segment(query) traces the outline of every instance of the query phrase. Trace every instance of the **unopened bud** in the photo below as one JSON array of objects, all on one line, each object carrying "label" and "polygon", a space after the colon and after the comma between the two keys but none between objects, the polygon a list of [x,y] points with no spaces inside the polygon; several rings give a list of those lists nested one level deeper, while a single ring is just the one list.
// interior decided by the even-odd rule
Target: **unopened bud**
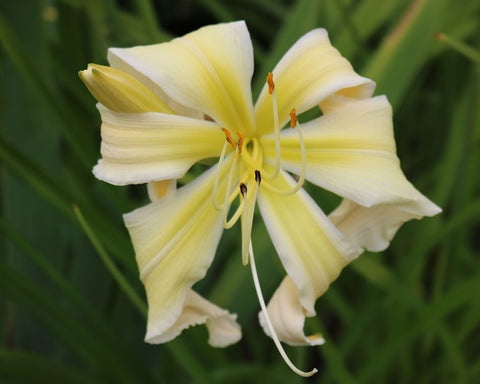
[{"label": "unopened bud", "polygon": [[94,97],[102,104],[109,109],[116,112],[131,113],[153,112],[174,113],[162,100],[143,84],[128,73],[116,68],[94,64],[89,64],[87,69],[79,72],[80,77]]}]

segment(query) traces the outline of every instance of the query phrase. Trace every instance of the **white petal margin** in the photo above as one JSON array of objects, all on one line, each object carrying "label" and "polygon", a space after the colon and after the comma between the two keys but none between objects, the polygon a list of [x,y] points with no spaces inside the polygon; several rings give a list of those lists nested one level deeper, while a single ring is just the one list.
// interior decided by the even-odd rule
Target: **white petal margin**
[{"label": "white petal margin", "polygon": [[[314,107],[331,95],[344,89],[350,97],[361,98],[367,98],[371,96],[375,88],[375,83],[369,79],[362,77],[355,73],[351,65],[331,44],[326,29],[315,29],[299,39],[287,52],[272,71],[278,103],[278,112],[280,125],[283,126],[289,119],[289,113],[293,107],[298,114]],[[255,110],[259,135],[267,134],[273,131],[272,95],[268,95],[268,87],[265,85],[256,104]]]},{"label": "white petal margin", "polygon": [[111,111],[98,104],[102,120],[101,133],[102,137],[101,150],[102,157],[92,171],[97,178],[116,185],[136,184],[145,183],[156,180],[172,179],[181,178],[193,164],[202,159],[218,156],[226,137],[218,125],[212,122],[173,115],[153,112],[143,113],[119,113]]},{"label": "white petal margin", "polygon": [[[293,346],[312,346],[324,344],[325,341],[322,336],[318,334],[314,335],[306,336],[303,331],[305,320],[305,312],[303,307],[298,298],[299,294],[297,287],[289,276],[286,276],[274,294],[267,307],[268,312],[273,325],[279,339],[283,342]],[[259,312],[259,321],[266,334],[271,337],[269,327],[267,326],[263,312]]]},{"label": "white petal margin", "polygon": [[[164,334],[174,326],[181,316],[192,285],[204,277],[214,257],[223,229],[223,218],[221,212],[215,210],[212,205],[211,195],[217,167],[214,167],[176,192],[174,196],[168,199],[160,199],[123,216],[126,226],[129,231],[135,251],[141,279],[145,286],[149,308],[146,338],[146,342],[161,342],[166,341]],[[221,176],[227,172],[231,159],[227,159],[222,167]],[[222,182],[220,188],[226,188]],[[227,178],[220,177],[220,181]]]},{"label": "white petal margin", "polygon": [[[356,257],[361,251],[353,247],[335,227],[311,198],[303,189],[292,195],[285,196],[271,191],[261,184],[258,197],[258,205],[270,236],[284,267],[298,289],[299,300],[305,310],[307,316],[315,315],[314,305],[317,298],[326,291],[331,282],[335,280],[345,265]],[[291,190],[297,183],[286,173],[281,171],[277,178],[269,182],[276,188],[282,190]]]},{"label": "white petal margin", "polygon": [[[422,215],[403,210],[402,205],[381,205],[368,208],[363,207],[345,198],[341,203],[328,217],[345,236],[354,244],[358,247],[374,252],[379,252],[386,249],[399,228],[406,222],[413,219],[421,219]],[[441,213],[440,209],[437,213]]]},{"label": "white petal margin", "polygon": [[175,338],[185,329],[195,325],[206,324],[209,334],[209,344],[214,347],[226,347],[235,343],[241,339],[242,335],[240,327],[236,320],[237,316],[226,311],[213,304],[192,290],[189,290],[184,303],[183,311],[177,321],[168,329],[160,335],[152,338],[146,341],[154,344],[167,342]]},{"label": "white petal margin", "polygon": [[108,59],[112,65],[150,81],[160,87],[166,95],[181,104],[210,116],[221,125],[235,132],[240,130],[249,136],[253,131],[253,108],[250,85],[253,69],[253,50],[249,33],[244,21],[207,26],[167,43],[122,49],[118,48],[109,48]]},{"label": "white petal margin", "polygon": [[[385,96],[379,96],[365,100],[352,100],[315,120],[302,125],[306,154],[306,179],[315,184],[365,207],[380,205],[395,205],[415,216],[432,216],[440,212],[439,208],[414,188],[401,170],[394,139],[391,107]],[[281,164],[283,168],[300,175],[302,165],[301,160],[300,146],[297,133],[292,130],[283,130],[281,141]],[[263,156],[274,159],[274,138],[269,136],[261,139],[265,150]]]}]

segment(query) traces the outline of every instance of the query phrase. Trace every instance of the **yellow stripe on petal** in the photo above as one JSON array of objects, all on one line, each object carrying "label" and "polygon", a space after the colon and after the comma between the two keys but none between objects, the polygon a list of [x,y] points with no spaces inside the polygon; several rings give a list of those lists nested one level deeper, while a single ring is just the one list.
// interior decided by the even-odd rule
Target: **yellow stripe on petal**
[{"label": "yellow stripe on petal", "polygon": [[[384,95],[370,99],[351,101],[323,116],[303,125],[303,132],[306,155],[306,179],[338,195],[351,200],[365,207],[369,207],[381,204],[393,204],[402,205],[404,210],[420,216],[430,216],[440,212],[438,207],[423,196],[409,183],[402,172],[396,150],[393,133],[392,113],[390,105]],[[297,174],[301,173],[302,162],[298,139],[294,132],[284,131],[282,135],[281,143],[283,168]],[[274,151],[274,137],[266,137],[261,140],[265,149],[264,156],[270,158],[269,162],[273,163]]]},{"label": "yellow stripe on petal", "polygon": [[[166,341],[163,336],[179,319],[183,311],[187,297],[193,284],[204,277],[212,261],[223,230],[223,218],[221,212],[214,209],[211,200],[211,195],[215,176],[216,166],[179,190],[170,198],[157,200],[124,216],[125,223],[129,231],[135,251],[141,278],[145,286],[149,308],[146,340]],[[224,163],[225,165],[221,171],[223,177],[228,170],[231,163],[231,159]],[[225,188],[224,182],[220,188]]]},{"label": "yellow stripe on petal", "polygon": [[130,72],[134,72],[155,84],[170,97],[179,103],[206,114],[223,126],[235,132],[240,131],[248,135],[254,132],[253,111],[250,84],[253,71],[253,51],[249,34],[244,21],[207,26],[167,43],[122,49],[118,48],[110,48],[108,56],[110,63],[114,66]]},{"label": "yellow stripe on petal", "polygon": [[[331,282],[335,280],[345,265],[359,254],[359,250],[355,249],[334,226],[306,192],[302,189],[293,195],[285,196],[270,191],[260,185],[258,204],[265,223],[276,250],[288,274],[293,280],[299,291],[299,299],[305,309],[308,316],[315,315],[314,304],[316,299],[326,291]],[[289,175],[281,171],[276,179],[269,182],[278,190],[289,190],[297,184]]]},{"label": "yellow stripe on petal", "polygon": [[[317,29],[308,33],[298,40],[283,57],[273,70],[273,78],[277,99],[279,121],[282,127],[289,119],[289,113],[292,108],[296,109],[298,114],[318,105],[323,100],[341,90],[350,97],[361,98],[370,97],[373,93],[375,85],[372,81],[355,73],[351,65],[330,43],[326,30],[322,29]],[[258,136],[271,133],[273,129],[272,98],[268,93],[268,87],[266,83],[255,106],[257,125]]]},{"label": "yellow stripe on petal", "polygon": [[156,180],[180,178],[196,162],[202,159],[218,156],[225,140],[225,136],[221,130],[215,123],[203,120],[198,120],[175,115],[156,113],[146,113],[138,114],[113,112],[99,105],[102,119],[102,141],[101,148],[102,158],[94,168],[94,174],[100,179],[116,185],[137,184],[144,183]]}]

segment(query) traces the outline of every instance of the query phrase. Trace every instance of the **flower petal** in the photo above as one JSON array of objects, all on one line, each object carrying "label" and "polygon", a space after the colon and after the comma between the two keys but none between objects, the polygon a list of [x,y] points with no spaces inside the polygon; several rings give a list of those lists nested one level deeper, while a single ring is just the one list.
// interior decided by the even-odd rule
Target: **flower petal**
[{"label": "flower petal", "polygon": [[102,121],[102,143],[101,148],[102,158],[95,167],[93,171],[96,177],[115,185],[138,184],[157,180],[181,178],[193,164],[199,160],[220,155],[225,136],[217,125],[212,122],[168,114],[156,113],[119,113],[113,112],[99,105]]},{"label": "flower petal", "polygon": [[[157,200],[124,216],[125,224],[129,231],[135,251],[141,278],[145,286],[149,307],[146,340],[164,340],[163,336],[179,319],[184,309],[185,301],[193,284],[203,278],[213,259],[223,228],[223,215],[213,208],[211,197],[217,167],[214,167],[176,192],[171,198]],[[230,163],[226,159],[220,173],[221,187]]]},{"label": "flower petal", "polygon": [[363,207],[345,198],[342,202],[328,217],[345,236],[356,246],[374,252],[379,252],[386,249],[397,231],[403,223],[413,219],[421,219],[422,215],[413,213],[405,209],[400,205],[381,205],[368,208]]},{"label": "flower petal", "polygon": [[[294,107],[299,114],[317,105],[329,96],[343,90],[351,97],[360,98],[366,98],[372,96],[375,86],[374,82],[355,73],[351,65],[330,43],[326,29],[317,29],[308,33],[298,40],[283,57],[272,72],[278,102],[278,111],[280,126],[284,125],[289,119],[289,112]],[[255,109],[257,124],[257,131],[259,136],[273,132],[272,96],[268,94],[267,85],[265,85],[256,104]]]},{"label": "flower petal", "polygon": [[[402,206],[402,210],[416,216],[431,216],[440,212],[439,208],[416,190],[404,176],[396,153],[390,104],[383,95],[371,99],[350,101],[317,119],[302,125],[306,154],[306,179],[326,189],[365,207],[383,204]],[[281,166],[298,175],[301,171],[301,157],[299,141],[296,132],[282,130],[281,147]],[[274,158],[274,139],[270,136],[262,138],[265,157]]]},{"label": "flower petal", "polygon": [[154,112],[172,113],[173,111],[157,96],[148,88],[132,76],[125,72],[115,68],[93,64],[89,64],[87,70],[78,72],[80,77],[94,97],[102,104],[112,111],[129,113]]},{"label": "flower petal", "polygon": [[250,82],[253,72],[253,51],[249,34],[244,22],[234,22],[203,27],[198,30],[167,43],[122,49],[118,48],[111,48],[107,57],[112,66],[137,74],[137,78],[144,77],[144,83],[151,82],[170,97],[181,104],[210,116],[221,125],[235,132],[240,130],[249,136],[253,131],[253,107],[251,96]]},{"label": "flower petal", "polygon": [[[258,202],[261,213],[276,250],[288,274],[293,280],[299,291],[299,299],[305,309],[308,316],[315,315],[314,304],[316,299],[325,292],[331,282],[336,279],[342,269],[348,262],[357,257],[360,251],[354,248],[343,236],[328,219],[303,188],[293,195],[285,196],[271,191],[261,184],[258,198]],[[280,190],[290,190],[297,184],[289,175],[282,171],[270,184]]]},{"label": "flower petal", "polygon": [[[267,307],[267,310],[279,340],[293,346],[309,345],[311,346],[323,344],[325,341],[320,334],[315,335],[305,336],[303,329],[305,320],[305,312],[303,307],[298,298],[299,294],[298,289],[290,277],[286,276],[274,294]],[[266,323],[263,312],[259,312],[259,320],[266,334],[271,337],[270,331]]]},{"label": "flower petal", "polygon": [[147,340],[150,343],[155,344],[167,342],[175,338],[185,329],[193,325],[206,324],[209,334],[209,345],[216,347],[226,347],[239,341],[242,335],[239,324],[235,321],[237,316],[226,311],[213,304],[192,290],[188,290],[182,312],[180,316],[174,324],[162,334],[153,337]]},{"label": "flower petal", "polygon": [[176,193],[177,181],[176,179],[164,179],[166,180],[154,181],[147,183],[147,189],[148,195],[151,201],[155,201],[164,198],[164,199],[172,197]]}]

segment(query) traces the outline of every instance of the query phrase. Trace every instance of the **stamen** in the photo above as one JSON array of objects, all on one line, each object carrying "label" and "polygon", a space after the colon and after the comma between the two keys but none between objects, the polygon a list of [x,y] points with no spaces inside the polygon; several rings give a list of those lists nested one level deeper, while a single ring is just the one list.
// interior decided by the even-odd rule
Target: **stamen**
[{"label": "stamen", "polygon": [[[227,218],[228,212],[231,204],[235,198],[238,192],[233,191],[232,195],[233,173],[237,169],[238,159],[238,154],[239,153],[235,152],[232,166],[230,170],[228,178],[227,185],[225,192],[224,202],[222,206],[223,212],[222,214],[224,227],[228,225]],[[234,222],[232,225],[233,226]]]},{"label": "stamen", "polygon": [[244,141],[244,136],[241,132],[237,132],[238,137],[239,135],[238,148],[240,154],[242,152],[242,148]]},{"label": "stamen", "polygon": [[255,170],[255,180],[259,185],[261,181],[261,174],[259,170]]},{"label": "stamen", "polygon": [[235,148],[235,144],[230,132],[227,128],[223,128],[222,126],[221,130],[225,133],[227,142],[231,144],[232,148]]},{"label": "stamen", "polygon": [[227,222],[225,217],[224,221],[224,229],[230,229],[238,220],[244,208],[244,200],[242,200],[237,208],[237,209],[232,217],[231,217]]},{"label": "stamen", "polygon": [[260,285],[256,268],[253,251],[253,248],[250,242],[249,248],[250,260],[253,281],[261,308],[271,336],[280,354],[289,368],[297,374],[303,377],[310,377],[319,371],[315,368],[308,372],[303,371],[297,368],[292,362],[287,355],[280,342],[270,319],[263,296]]},{"label": "stamen", "polygon": [[298,118],[297,120],[296,112],[295,108],[292,108],[291,112],[290,110],[290,115],[291,119],[290,126],[291,128],[295,128],[297,124]]},{"label": "stamen", "polygon": [[291,126],[295,118],[295,124],[297,133],[299,138],[301,154],[301,172],[298,180],[296,184],[292,189],[288,190],[280,190],[267,182],[262,185],[269,190],[277,194],[286,196],[291,195],[297,192],[302,186],[305,180],[306,172],[306,156],[305,145],[302,131],[301,126],[296,117],[294,108],[291,110],[291,117],[293,112],[294,117],[292,117],[292,121]]},{"label": "stamen", "polygon": [[278,113],[277,99],[274,82],[273,81],[273,74],[270,72],[267,77],[267,81],[269,88],[269,94],[272,95],[272,101],[273,117],[275,140],[275,166],[273,174],[265,174],[265,178],[272,179],[276,178],[280,169],[280,129]]},{"label": "stamen", "polygon": [[239,187],[240,189],[240,191],[243,197],[245,198],[247,193],[247,188],[245,184],[243,183],[241,183]]},{"label": "stamen", "polygon": [[227,148],[229,142],[225,142],[222,149],[218,163],[218,167],[216,173],[214,185],[212,193],[212,200],[214,208],[218,211],[222,210],[224,206],[219,206],[216,199],[218,188],[219,179],[222,163],[223,163]]},{"label": "stamen", "polygon": [[271,96],[273,92],[275,87],[273,80],[273,73],[271,72],[269,72],[266,79],[269,89],[268,91]]},{"label": "stamen", "polygon": [[[244,200],[241,201],[235,212],[232,216],[227,222],[228,211],[231,205],[235,199],[239,194],[243,188],[241,186],[242,184],[246,187],[244,183],[248,178],[248,173],[245,172],[241,179],[239,177],[240,183],[240,189],[233,188],[233,192],[230,193],[233,178],[229,175],[227,194],[226,192],[224,203],[224,207],[227,207],[228,209],[225,209],[223,215],[223,223],[224,229],[228,229],[232,227],[236,223],[240,217],[243,210],[244,204]],[[235,156],[235,163],[238,157],[238,153],[236,151]],[[234,182],[237,183],[238,181]]]}]

